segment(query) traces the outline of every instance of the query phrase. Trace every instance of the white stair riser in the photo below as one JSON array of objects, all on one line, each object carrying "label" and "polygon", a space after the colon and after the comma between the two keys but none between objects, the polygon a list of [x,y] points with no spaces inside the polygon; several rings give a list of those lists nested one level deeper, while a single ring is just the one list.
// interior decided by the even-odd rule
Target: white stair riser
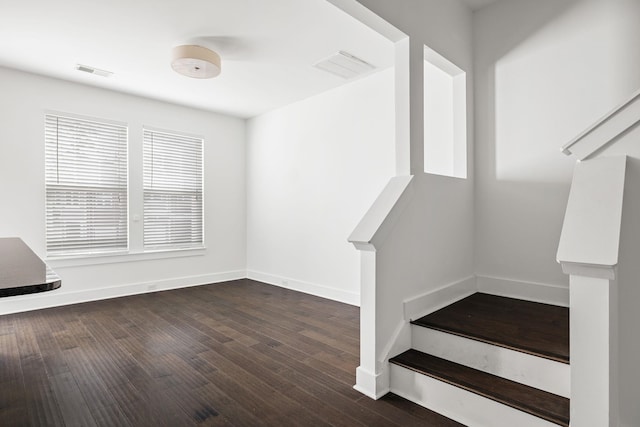
[{"label": "white stair riser", "polygon": [[461,423],[471,427],[558,427],[557,425],[529,414],[435,379],[396,365],[391,364],[390,376],[391,380],[390,387],[392,392],[413,402]]},{"label": "white stair riser", "polygon": [[434,330],[412,324],[412,348],[463,365],[565,397],[570,398],[570,365],[497,346]]}]

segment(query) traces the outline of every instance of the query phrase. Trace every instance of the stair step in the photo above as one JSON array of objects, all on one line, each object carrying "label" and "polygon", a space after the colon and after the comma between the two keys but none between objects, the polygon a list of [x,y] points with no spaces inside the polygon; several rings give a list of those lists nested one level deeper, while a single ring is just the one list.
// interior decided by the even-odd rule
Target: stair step
[{"label": "stair step", "polygon": [[415,350],[448,360],[462,365],[495,375],[555,394],[569,398],[571,390],[570,365],[560,362],[476,340],[471,339],[429,328],[411,325],[411,348]]},{"label": "stair step", "polygon": [[445,332],[568,364],[569,360],[569,308],[480,293],[476,293],[470,296],[417,320],[412,320],[412,324]]},{"label": "stair step", "polygon": [[569,399],[490,374],[411,349],[391,359],[391,363],[444,382],[511,407],[561,426],[569,427]]}]

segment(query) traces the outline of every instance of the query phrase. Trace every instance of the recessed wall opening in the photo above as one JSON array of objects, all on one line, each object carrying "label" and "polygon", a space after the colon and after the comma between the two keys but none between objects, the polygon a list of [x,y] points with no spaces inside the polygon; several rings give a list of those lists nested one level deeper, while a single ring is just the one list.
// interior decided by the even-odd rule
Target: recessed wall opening
[{"label": "recessed wall opening", "polygon": [[434,174],[462,178],[467,178],[467,148],[466,107],[466,73],[454,64],[425,45],[424,54],[424,172]]}]

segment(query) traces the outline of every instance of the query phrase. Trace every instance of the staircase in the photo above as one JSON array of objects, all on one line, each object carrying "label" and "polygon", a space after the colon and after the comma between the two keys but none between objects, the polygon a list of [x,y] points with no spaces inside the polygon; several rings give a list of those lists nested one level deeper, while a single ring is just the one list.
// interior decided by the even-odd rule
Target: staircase
[{"label": "staircase", "polygon": [[412,348],[390,359],[390,388],[392,392],[468,426],[512,427],[543,426],[569,426],[570,369],[569,364],[569,308],[561,307],[480,293],[476,293],[438,311],[411,322]]}]

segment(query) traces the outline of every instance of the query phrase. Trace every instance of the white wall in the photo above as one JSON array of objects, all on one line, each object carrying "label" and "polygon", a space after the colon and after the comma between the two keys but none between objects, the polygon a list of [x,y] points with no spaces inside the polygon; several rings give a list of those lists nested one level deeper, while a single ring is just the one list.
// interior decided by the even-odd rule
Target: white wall
[{"label": "white wall", "polygon": [[[32,296],[14,297],[0,301],[0,314],[8,312],[146,291],[149,282],[159,289],[244,277],[246,249],[245,222],[245,124],[243,120],[160,102],[6,69],[0,69],[0,184],[0,237],[20,236],[40,257],[45,257],[44,115],[49,110],[112,120],[127,123],[129,127],[130,173],[130,214],[142,214],[139,200],[142,184],[142,125],[164,129],[181,131],[204,136],[205,237],[206,249],[197,255],[163,259],[133,261],[129,258],[120,258],[122,262],[72,267],[69,261],[54,261],[49,263],[62,278],[62,289]],[[132,249],[141,236],[141,223],[130,222]]]},{"label": "white wall", "polygon": [[247,197],[248,217],[247,269],[249,277],[354,304],[359,304],[359,255],[347,241],[349,235],[394,172],[394,77],[392,69],[374,74],[333,90],[248,120],[247,137]]},{"label": "white wall", "polygon": [[575,159],[560,154],[560,147],[625,99],[640,87],[640,50],[636,47],[640,36],[640,0],[509,0],[500,2],[474,13],[476,116],[476,273],[484,276],[568,286],[568,280],[556,262],[555,257]]}]

